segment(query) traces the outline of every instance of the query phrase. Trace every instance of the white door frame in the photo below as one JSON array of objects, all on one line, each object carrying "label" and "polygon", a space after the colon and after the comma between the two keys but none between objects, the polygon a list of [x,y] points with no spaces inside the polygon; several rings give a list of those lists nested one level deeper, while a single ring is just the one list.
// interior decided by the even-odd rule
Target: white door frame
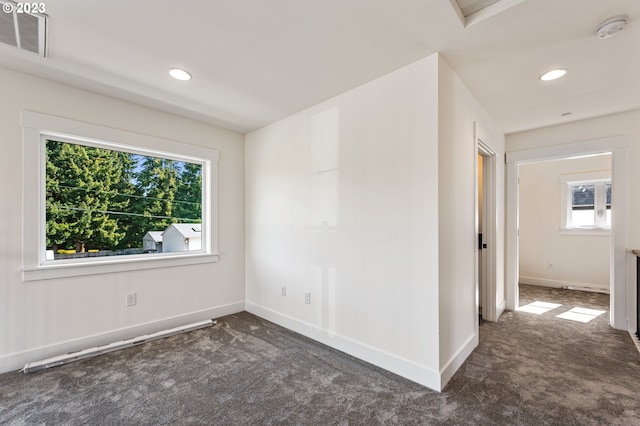
[{"label": "white door frame", "polygon": [[[476,289],[481,285],[482,300],[476,300],[476,312],[478,312],[478,302],[482,307],[482,319],[489,321],[496,321],[498,317],[496,305],[496,245],[497,215],[496,180],[497,172],[496,154],[488,145],[491,136],[476,123],[474,123],[475,151],[475,194],[476,216],[476,237],[479,233],[478,202],[479,197],[478,190],[478,155],[483,157],[483,184],[482,227],[483,241],[488,247],[482,250],[484,255],[480,256],[480,251],[476,249],[475,270]],[[482,269],[482,281],[478,275],[478,266],[481,261]]]},{"label": "white door frame", "polygon": [[514,310],[518,308],[518,283],[519,273],[518,266],[519,256],[518,249],[519,211],[518,168],[520,164],[610,152],[612,156],[612,198],[613,204],[612,215],[610,275],[611,291],[610,323],[613,328],[629,331],[635,324],[635,319],[628,317],[628,312],[635,312],[635,276],[630,270],[632,262],[627,242],[627,233],[629,221],[628,197],[629,185],[629,171],[627,162],[629,142],[627,135],[605,138],[512,152],[507,154],[506,187],[506,256],[505,275],[507,309]]}]

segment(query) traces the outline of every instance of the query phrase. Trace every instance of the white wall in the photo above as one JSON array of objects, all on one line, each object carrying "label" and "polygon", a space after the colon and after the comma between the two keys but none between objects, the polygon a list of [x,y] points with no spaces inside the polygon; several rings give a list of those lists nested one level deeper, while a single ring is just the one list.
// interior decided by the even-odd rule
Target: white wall
[{"label": "white wall", "polygon": [[[431,56],[246,136],[247,271],[246,276],[247,310],[281,324],[430,387],[439,389],[438,334],[438,231],[437,56]],[[311,304],[304,304],[304,292],[311,292]],[[287,296],[281,296],[282,285],[287,287]]]},{"label": "white wall", "polygon": [[[433,55],[279,122],[246,135],[247,274],[247,310],[435,389],[441,389],[477,343],[474,262],[476,242],[474,190],[476,156],[473,132],[474,120],[495,131],[491,143],[500,157],[504,154],[504,137],[439,55]],[[504,200],[503,178],[498,178],[498,200]],[[504,301],[503,278],[499,273],[499,299]],[[501,262],[503,233],[500,226],[498,255]],[[311,305],[304,304],[304,292],[311,292]],[[287,296],[281,296],[281,286],[286,286]],[[504,176],[502,165],[497,175]]]},{"label": "white wall", "polygon": [[[0,247],[0,372],[16,369],[28,362],[74,350],[197,320],[201,320],[243,310],[244,296],[244,151],[242,135],[190,120],[4,69],[0,69],[0,91],[3,97],[0,103],[0,129],[3,154],[0,158],[0,233],[3,238]],[[219,176],[219,235],[220,261],[215,263],[50,280],[21,282],[22,189],[20,182],[22,172],[20,110],[28,110],[216,149],[220,151]],[[125,308],[126,293],[137,292],[138,305]]]},{"label": "white wall", "polygon": [[451,376],[477,343],[477,329],[475,267],[477,249],[475,189],[477,155],[474,138],[474,121],[491,135],[484,141],[496,153],[496,198],[497,202],[496,233],[496,306],[504,308],[504,162],[504,135],[445,61],[441,59],[439,63],[439,266],[440,367],[446,380]]},{"label": "white wall", "polygon": [[[520,283],[542,285],[554,287],[571,286],[589,287],[609,291],[610,285],[610,237],[608,233],[599,235],[561,232],[561,175],[611,169],[611,155],[541,162],[521,165],[519,170],[520,236],[520,251],[519,262]],[[550,262],[554,267],[548,268]]]}]

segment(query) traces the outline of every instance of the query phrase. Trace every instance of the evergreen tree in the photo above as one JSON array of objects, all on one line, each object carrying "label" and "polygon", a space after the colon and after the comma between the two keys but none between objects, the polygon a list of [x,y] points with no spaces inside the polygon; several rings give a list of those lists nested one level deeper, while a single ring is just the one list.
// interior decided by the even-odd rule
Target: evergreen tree
[{"label": "evergreen tree", "polygon": [[200,164],[188,163],[185,162],[179,177],[176,199],[174,201],[174,216],[180,222],[193,223],[197,223],[201,222],[202,208],[202,167]]},{"label": "evergreen tree", "polygon": [[141,168],[136,177],[136,190],[142,197],[135,202],[133,212],[137,215],[132,219],[135,223],[132,236],[137,239],[141,245],[142,238],[147,231],[164,230],[171,224],[176,222],[173,216],[174,201],[178,183],[178,170],[176,161],[154,157],[143,157]]},{"label": "evergreen tree", "polygon": [[90,249],[111,249],[138,248],[142,246],[142,239],[146,232],[156,230],[164,231],[173,222],[201,222],[202,206],[202,165],[177,161],[49,140],[47,144],[46,183],[47,200],[46,243],[49,249],[73,249],[80,252]]},{"label": "evergreen tree", "polygon": [[126,211],[129,204],[129,199],[118,195],[118,187],[127,177],[127,171],[120,154],[113,151],[63,142],[47,140],[47,179],[46,183],[47,201],[46,241],[47,247],[71,249],[82,252],[90,248],[102,249],[116,247],[126,233],[119,227],[116,213]]},{"label": "evergreen tree", "polygon": [[140,247],[142,243],[141,239],[135,239],[133,235],[137,235],[136,229],[137,225],[131,213],[134,205],[140,198],[140,194],[133,182],[135,178],[136,174],[135,170],[137,163],[133,154],[122,152],[114,152],[123,166],[123,172],[120,181],[113,187],[118,194],[118,200],[123,201],[127,200],[126,211],[114,218],[118,221],[118,226],[125,234],[123,238],[117,246],[118,249]]}]

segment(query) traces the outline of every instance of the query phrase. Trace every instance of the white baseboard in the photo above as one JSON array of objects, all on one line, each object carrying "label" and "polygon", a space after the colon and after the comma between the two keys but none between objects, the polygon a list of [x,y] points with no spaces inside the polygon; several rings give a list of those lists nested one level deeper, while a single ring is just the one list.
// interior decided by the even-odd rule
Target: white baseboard
[{"label": "white baseboard", "polygon": [[524,284],[556,288],[566,288],[579,290],[599,292],[608,294],[610,290],[608,286],[604,286],[593,283],[584,283],[568,281],[547,279],[543,278],[528,277],[520,276],[519,279],[519,284]]},{"label": "white baseboard", "polygon": [[71,352],[102,345],[164,330],[195,322],[218,318],[224,316],[244,311],[244,301],[216,307],[132,326],[97,334],[14,353],[0,357],[0,373],[18,370],[28,363]]},{"label": "white baseboard", "polygon": [[434,390],[441,391],[443,386],[441,376],[438,372],[413,362],[362,343],[299,320],[251,302],[245,302],[246,311],[317,341],[333,348],[370,363]]},{"label": "white baseboard", "polygon": [[450,358],[442,369],[440,375],[442,388],[443,388],[472,352],[478,345],[479,339],[477,334],[473,333],[456,353]]},{"label": "white baseboard", "polygon": [[496,318],[498,318],[499,319],[506,309],[506,300],[504,300],[497,306],[496,311]]}]

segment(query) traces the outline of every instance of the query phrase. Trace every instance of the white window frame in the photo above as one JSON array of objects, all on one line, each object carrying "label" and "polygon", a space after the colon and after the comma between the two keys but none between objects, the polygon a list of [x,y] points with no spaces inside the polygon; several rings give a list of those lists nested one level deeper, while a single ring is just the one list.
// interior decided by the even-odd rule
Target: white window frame
[{"label": "white window frame", "polygon": [[573,201],[570,188],[577,185],[595,185],[601,183],[611,183],[611,170],[600,170],[588,172],[571,174],[565,174],[560,176],[560,233],[568,235],[599,235],[606,236],[610,235],[611,227],[597,224],[591,227],[580,227],[572,226],[571,222]]},{"label": "white window frame", "polygon": [[[217,233],[217,173],[219,154],[217,150],[126,131],[28,111],[22,111],[21,120],[23,137],[23,281],[29,281],[167,267],[214,262],[218,261]],[[202,164],[202,189],[203,193],[202,216],[202,250],[198,251],[84,258],[51,261],[46,258],[46,139],[62,141],[97,147]]]}]

